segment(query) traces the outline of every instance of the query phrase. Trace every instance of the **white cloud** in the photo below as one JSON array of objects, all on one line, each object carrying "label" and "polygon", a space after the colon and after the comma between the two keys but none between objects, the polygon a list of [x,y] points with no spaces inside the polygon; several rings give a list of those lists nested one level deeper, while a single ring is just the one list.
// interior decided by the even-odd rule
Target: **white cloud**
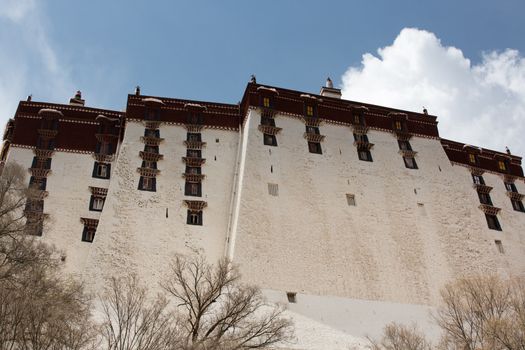
[{"label": "white cloud", "polygon": [[34,91],[40,92],[43,96],[37,96],[37,100],[63,100],[64,96],[73,95],[74,85],[69,77],[69,72],[66,64],[58,59],[55,48],[49,37],[45,22],[46,18],[43,9],[33,0],[2,0],[0,10],[0,123],[4,124],[14,114],[18,101]]},{"label": "white cloud", "polygon": [[483,54],[481,63],[473,66],[458,48],[444,46],[434,34],[426,31],[412,28],[404,28],[390,46],[378,49],[378,57],[368,53],[363,55],[361,67],[350,67],[342,77],[342,92],[345,99],[365,102],[421,112],[424,105],[431,114],[438,116],[440,134],[442,137],[503,151],[506,145],[517,155],[525,156],[525,59],[518,51],[509,49],[502,52],[491,52]]}]

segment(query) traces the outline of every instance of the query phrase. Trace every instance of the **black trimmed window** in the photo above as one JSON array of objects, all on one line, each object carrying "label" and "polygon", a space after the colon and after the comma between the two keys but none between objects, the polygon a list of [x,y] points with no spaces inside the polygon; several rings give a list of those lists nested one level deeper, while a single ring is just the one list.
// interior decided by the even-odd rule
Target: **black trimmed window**
[{"label": "black trimmed window", "polygon": [[370,151],[366,149],[357,149],[359,160],[371,162],[373,162],[372,156]]},{"label": "black trimmed window", "polygon": [[317,142],[308,142],[308,148],[310,153],[321,154],[322,154],[322,151],[321,144]]},{"label": "black trimmed window", "polygon": [[160,136],[160,130],[156,129],[147,129],[146,127],[144,134],[145,137],[150,137],[159,138]]},{"label": "black trimmed window", "polygon": [[102,211],[105,202],[105,198],[104,197],[96,196],[92,195],[90,199],[90,203],[89,208],[90,211]]},{"label": "black trimmed window", "polygon": [[505,182],[505,187],[507,191],[512,192],[516,192],[516,193],[518,192],[516,187],[514,183],[509,182]]},{"label": "black trimmed window", "polygon": [[159,153],[159,146],[149,145],[145,145],[144,147],[144,151],[148,153],[160,154]]},{"label": "black trimmed window", "polygon": [[277,142],[276,135],[273,135],[264,133],[263,135],[264,145],[275,146],[277,146]]},{"label": "black trimmed window", "polygon": [[187,149],[187,157],[190,158],[201,158],[202,154],[201,150]]},{"label": "black trimmed window", "polygon": [[202,195],[202,184],[199,182],[186,182],[185,185],[185,195],[188,196],[194,196],[201,197]]},{"label": "black trimmed window", "polygon": [[485,185],[485,183],[483,177],[480,175],[476,175],[472,174],[473,183],[479,185]]},{"label": "black trimmed window", "polygon": [[187,212],[187,224],[192,225],[203,225],[203,214],[202,210],[190,210],[190,208]]},{"label": "black trimmed window", "polygon": [[111,164],[98,162],[96,162],[95,161],[93,170],[92,177],[96,178],[105,179],[109,179],[110,177],[111,168]]},{"label": "black trimmed window", "polygon": [[106,142],[98,142],[96,146],[96,153],[99,154],[105,155],[109,155],[114,153],[114,148],[112,143]]},{"label": "black trimmed window", "polygon": [[44,209],[44,200],[42,199],[29,199],[26,201],[25,210],[28,211],[42,213]]},{"label": "black trimmed window", "polygon": [[188,131],[187,136],[187,141],[190,141],[201,142],[201,134],[199,133],[189,133]]},{"label": "black trimmed window", "polygon": [[490,195],[487,193],[478,192],[478,195],[480,203],[483,204],[492,206],[493,204]]},{"label": "black trimmed window", "polygon": [[363,126],[365,125],[365,121],[364,116],[357,114],[355,115],[354,116],[354,124],[357,125]]},{"label": "black trimmed window", "polygon": [[96,232],[96,228],[94,227],[85,225],[82,234],[82,241],[85,242],[89,242],[89,243],[93,242]]},{"label": "black trimmed window", "polygon": [[37,158],[36,155],[33,159],[32,166],[30,167],[34,168],[45,169],[49,169],[51,168],[51,164],[52,158]]},{"label": "black trimmed window", "polygon": [[410,142],[406,140],[398,140],[398,145],[400,150],[411,151],[412,151],[412,148]]},{"label": "black trimmed window", "polygon": [[141,176],[139,180],[138,190],[156,192],[156,178],[152,177],[147,177]]},{"label": "black trimmed window", "polygon": [[306,105],[305,108],[305,112],[306,116],[311,117],[315,117],[315,107],[311,105]]},{"label": "black trimmed window", "polygon": [[266,116],[261,116],[261,125],[266,125],[276,127],[275,122],[274,118],[273,118]]},{"label": "black trimmed window", "polygon": [[196,167],[186,166],[186,168],[185,173],[190,174],[201,174],[201,167]]},{"label": "black trimmed window", "polygon": [[306,133],[312,134],[316,134],[319,135],[320,133],[320,131],[318,127],[314,126],[312,126],[306,125]]},{"label": "black trimmed window", "polygon": [[399,131],[406,131],[406,123],[404,121],[396,120],[398,121],[394,121],[393,128],[394,126],[394,130]]},{"label": "black trimmed window", "polygon": [[500,231],[502,230],[498,219],[496,215],[485,214],[486,219],[489,229],[497,230]]},{"label": "black trimmed window", "polygon": [[511,202],[514,210],[516,211],[525,212],[525,209],[522,201],[514,200],[511,199]]},{"label": "black trimmed window", "polygon": [[411,169],[418,169],[418,167],[415,158],[411,157],[403,157],[404,163],[406,168]]},{"label": "black trimmed window", "polygon": [[39,218],[36,218],[28,217],[26,221],[25,232],[29,235],[38,236],[42,236],[43,234],[43,220]]},{"label": "black trimmed window", "polygon": [[356,142],[365,143],[369,143],[369,140],[367,135],[365,134],[356,134],[354,133],[353,135],[354,139]]},{"label": "black trimmed window", "polygon": [[155,161],[146,161],[144,159],[140,167],[144,168],[157,169],[157,162]]},{"label": "black trimmed window", "polygon": [[47,182],[47,178],[36,178],[33,176],[30,177],[29,187],[40,190],[46,190]]}]

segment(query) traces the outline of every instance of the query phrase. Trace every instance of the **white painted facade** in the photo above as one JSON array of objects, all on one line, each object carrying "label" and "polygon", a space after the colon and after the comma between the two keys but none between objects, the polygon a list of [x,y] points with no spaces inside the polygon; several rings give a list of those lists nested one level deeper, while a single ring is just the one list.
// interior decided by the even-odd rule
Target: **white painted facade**
[{"label": "white painted facade", "polygon": [[[320,133],[326,136],[322,144],[322,154],[310,154],[304,134],[305,125],[300,116],[276,113],[275,125],[282,129],[277,135],[277,147],[263,145],[263,135],[258,129],[261,117],[259,108],[250,108],[239,131],[205,127],[201,133],[206,146],[202,149],[203,167],[202,197],[184,196],[184,165],[186,130],[183,124],[161,123],[159,153],[165,156],[158,163],[156,192],[138,191],[140,153],[143,149],[144,122],[129,119],[108,180],[92,178],[93,155],[56,150],[52,158],[51,173],[48,177],[44,212],[51,217],[42,238],[64,251],[66,271],[83,277],[93,292],[99,291],[107,277],[136,272],[148,286],[157,286],[174,254],[200,251],[212,262],[226,255],[239,265],[245,282],[259,284],[271,301],[286,302],[286,292],[297,292],[297,303],[289,304],[289,312],[298,324],[298,340],[293,349],[340,349],[350,345],[359,347],[366,335],[378,336],[386,323],[394,320],[406,323],[417,322],[436,340],[437,333],[428,315],[439,303],[439,289],[453,278],[464,274],[496,272],[515,276],[525,272],[525,214],[512,209],[501,175],[486,172],[483,176],[487,185],[493,187],[491,194],[494,205],[503,209],[498,215],[503,231],[488,229],[469,170],[450,162],[438,138],[411,137],[410,143],[417,156],[418,169],[406,169],[394,133],[373,129],[368,132],[373,162],[359,161],[350,125],[343,125],[325,120],[319,125]],[[185,200],[204,200],[203,226],[187,225]],[[89,210],[90,186],[109,188],[102,213]],[[29,167],[33,158],[33,150],[12,144],[8,159]],[[93,243],[82,242],[82,217],[100,219]],[[515,182],[518,192],[525,193],[525,185],[521,177]],[[278,185],[278,195],[269,194],[268,184]],[[494,240],[502,241],[505,252],[500,254]],[[356,206],[347,204],[347,194],[354,195]]]}]

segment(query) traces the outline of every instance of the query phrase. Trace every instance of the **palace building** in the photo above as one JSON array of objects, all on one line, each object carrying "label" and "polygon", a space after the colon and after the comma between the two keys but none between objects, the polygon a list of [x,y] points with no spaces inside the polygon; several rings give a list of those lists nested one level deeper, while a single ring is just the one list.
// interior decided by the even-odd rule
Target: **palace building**
[{"label": "palace building", "polygon": [[385,324],[393,320],[404,323],[416,322],[433,333],[437,332],[428,315],[439,303],[439,288],[455,277],[477,273],[525,274],[525,185],[521,157],[440,138],[436,116],[341,99],[341,92],[328,81],[318,95],[255,83],[254,78],[247,86],[239,105],[142,95],[139,89],[128,97],[125,112],[87,107],[79,92],[68,104],[21,101],[4,134],[1,165],[14,161],[28,168],[27,185],[38,189],[26,203],[27,220],[47,216],[46,224],[33,232],[62,251],[66,271],[83,278],[94,291],[101,289],[106,277],[134,271],[149,285],[156,285],[174,254],[201,252],[211,261],[227,256],[239,265],[245,282],[259,285],[271,301],[286,303],[297,325],[297,349],[340,349],[366,335],[377,336]]}]

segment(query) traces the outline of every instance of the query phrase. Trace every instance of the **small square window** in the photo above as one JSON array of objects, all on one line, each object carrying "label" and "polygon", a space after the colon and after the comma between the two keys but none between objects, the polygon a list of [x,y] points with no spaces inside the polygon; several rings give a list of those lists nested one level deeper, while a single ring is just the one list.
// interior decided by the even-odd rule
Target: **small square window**
[{"label": "small square window", "polygon": [[518,192],[516,187],[514,183],[506,182],[505,181],[505,186],[507,191],[512,192]]},{"label": "small square window", "polygon": [[30,167],[34,168],[45,169],[50,169],[51,167],[51,158],[40,158],[34,157],[33,159],[32,166]]},{"label": "small square window", "polygon": [[145,145],[144,150],[145,152],[150,153],[158,154],[159,152],[159,146]]},{"label": "small square window", "polygon": [[403,157],[404,163],[406,168],[413,169],[418,169],[417,162],[416,164],[415,158],[409,157]]},{"label": "small square window", "polygon": [[156,192],[156,178],[152,177],[147,177],[141,176],[139,182],[138,189],[143,191],[147,191]]},{"label": "small square window", "polygon": [[277,146],[277,142],[276,137],[275,135],[265,134],[263,134],[264,141],[264,145],[275,146]]},{"label": "small square window", "polygon": [[489,194],[488,193],[484,193],[478,192],[478,196],[480,201],[480,203],[493,206],[492,205],[492,202]]},{"label": "small square window", "polygon": [[43,232],[43,221],[37,218],[27,218],[26,222],[25,231],[26,234],[36,236],[42,236]]},{"label": "small square window", "polygon": [[493,215],[485,214],[487,223],[490,230],[491,229],[500,231],[502,230],[498,219],[496,215]]},{"label": "small square window", "polygon": [[201,154],[201,150],[197,150],[189,149],[187,151],[187,157],[192,158],[201,158],[202,152]]},{"label": "small square window", "polygon": [[201,183],[193,182],[186,182],[185,187],[185,195],[188,196],[198,196],[198,197],[202,196],[202,188]]},{"label": "small square window", "polygon": [[201,140],[201,134],[199,133],[187,133],[187,141],[193,141],[200,142]]},{"label": "small square window", "polygon": [[320,134],[319,128],[314,126],[306,126],[306,132],[310,134]]},{"label": "small square window", "polygon": [[201,174],[201,168],[199,167],[192,167],[188,166],[187,165],[185,173],[186,172],[188,174]]},{"label": "small square window", "polygon": [[91,243],[94,239],[96,231],[96,228],[92,227],[84,226],[83,232],[82,235],[82,241]]},{"label": "small square window", "polygon": [[47,178],[36,178],[32,176],[31,176],[29,184],[29,187],[34,190],[46,190],[47,182]]},{"label": "small square window", "polygon": [[201,225],[203,224],[203,220],[202,211],[187,210],[187,224],[192,225]]},{"label": "small square window", "polygon": [[155,161],[144,161],[143,160],[141,168],[157,169],[157,162]]},{"label": "small square window", "polygon": [[503,161],[498,161],[498,166],[499,170],[504,171],[508,170],[507,169],[506,163]]},{"label": "small square window", "polygon": [[264,97],[263,100],[263,106],[267,108],[271,107],[270,106],[270,98],[266,97]]},{"label": "small square window", "polygon": [[398,141],[399,149],[401,150],[412,151],[412,148],[409,141],[399,140]]},{"label": "small square window", "polygon": [[355,197],[355,195],[353,194],[346,194],[347,202],[349,206],[356,206]]},{"label": "small square window", "polygon": [[367,161],[372,162],[373,160],[371,154],[369,150],[359,149],[358,150],[358,155],[359,159],[363,161]]},{"label": "small square window", "polygon": [[403,129],[403,126],[401,121],[395,121],[395,129],[399,131]]},{"label": "small square window", "polygon": [[511,200],[512,205],[515,211],[525,212],[525,209],[522,201],[515,200]]},{"label": "small square window", "polygon": [[364,143],[368,143],[369,141],[368,136],[365,134],[356,134],[354,133],[353,135],[356,142]]},{"label": "small square window", "polygon": [[106,198],[100,197],[96,197],[92,195],[91,197],[89,210],[94,211],[102,211],[104,205],[105,199]]},{"label": "small square window", "polygon": [[308,148],[310,153],[322,154],[322,150],[321,145],[320,143],[312,142],[308,142]]},{"label": "small square window", "polygon": [[261,124],[263,125],[274,126],[275,128],[275,119],[270,117],[262,116],[261,119]]},{"label": "small square window", "polygon": [[96,147],[96,153],[104,155],[108,155],[113,153],[113,146],[111,143],[105,142],[99,142]]},{"label": "small square window", "polygon": [[307,106],[306,108],[306,112],[307,116],[312,116],[314,115],[314,111],[313,106]]},{"label": "small square window", "polygon": [[287,295],[287,299],[289,303],[296,303],[297,301],[297,299],[296,292],[287,292],[286,295]]},{"label": "small square window", "polygon": [[268,193],[273,196],[278,196],[278,184],[268,183]]},{"label": "small square window", "polygon": [[485,185],[485,183],[483,177],[480,175],[472,175],[473,180],[474,184],[479,185]]},{"label": "small square window", "polygon": [[44,200],[32,199],[28,199],[25,206],[25,210],[28,211],[42,213],[44,208]]},{"label": "small square window", "polygon": [[495,240],[495,243],[500,254],[504,254],[505,253],[504,250],[501,240]]},{"label": "small square window", "polygon": [[160,136],[160,130],[156,129],[147,129],[146,127],[144,134],[145,137],[159,138]]},{"label": "small square window", "polygon": [[110,178],[110,164],[95,162],[92,176],[95,178],[108,179]]}]

